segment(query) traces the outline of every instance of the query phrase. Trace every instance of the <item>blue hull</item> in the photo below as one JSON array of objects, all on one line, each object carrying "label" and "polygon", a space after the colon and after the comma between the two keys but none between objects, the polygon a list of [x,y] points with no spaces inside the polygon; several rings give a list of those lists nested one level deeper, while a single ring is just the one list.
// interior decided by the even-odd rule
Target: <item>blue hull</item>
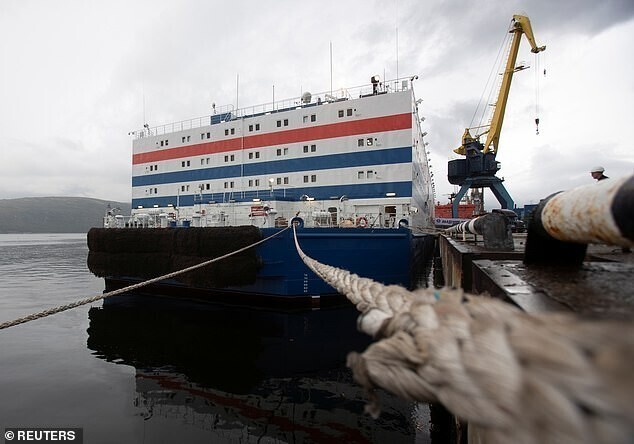
[{"label": "blue hull", "polygon": [[[415,244],[412,232],[408,228],[392,229],[374,229],[352,228],[348,229],[330,228],[298,228],[297,233],[300,246],[307,255],[320,262],[347,270],[363,277],[367,277],[385,284],[398,284],[406,287],[410,287],[411,277],[410,266],[413,260]],[[227,288],[237,292],[289,297],[319,297],[338,293],[316,275],[303,263],[296,250],[292,231],[289,230],[257,247],[257,255],[261,258],[263,266],[257,275],[256,282],[251,285]],[[262,231],[265,238],[280,230],[266,227]]]},{"label": "blue hull", "polygon": [[[292,230],[287,230],[257,246],[253,258],[253,273],[250,278],[222,286],[204,283],[204,279],[194,279],[190,281],[164,280],[143,288],[140,292],[155,295],[164,295],[182,299],[204,300],[252,306],[275,306],[288,307],[296,305],[325,306],[346,300],[308,268],[301,259],[296,249]],[[305,254],[322,263],[347,270],[358,275],[389,285],[396,284],[408,288],[415,287],[416,273],[425,268],[422,264],[431,258],[434,239],[431,235],[416,236],[408,228],[388,229],[356,228],[298,228],[297,232],[299,244]],[[173,234],[177,236],[178,242],[163,247],[169,251],[187,248],[195,248],[206,251],[222,238],[207,240],[198,246],[200,230],[213,230],[206,233],[214,233],[213,228],[205,229],[183,228],[159,231],[134,229],[126,232],[140,239],[139,245],[129,245],[128,252],[106,254],[97,274],[105,277],[107,292],[149,279],[133,268],[135,264],[142,263],[141,270],[151,267],[157,275],[159,268],[174,259],[150,263],[147,254],[141,252],[154,233],[169,237]],[[130,242],[130,238],[117,241],[117,231],[108,229],[94,229],[88,237],[100,237],[105,245]],[[266,238],[283,230],[278,228],[263,228],[260,237]],[[230,267],[225,273],[241,274],[243,269],[234,269]],[[150,254],[151,258],[164,256],[163,249]],[[108,303],[120,303],[119,298],[109,299]],[[201,262],[206,258],[200,257],[195,262]],[[259,237],[259,233],[254,229],[252,233]],[[210,269],[209,274],[219,273]]]}]

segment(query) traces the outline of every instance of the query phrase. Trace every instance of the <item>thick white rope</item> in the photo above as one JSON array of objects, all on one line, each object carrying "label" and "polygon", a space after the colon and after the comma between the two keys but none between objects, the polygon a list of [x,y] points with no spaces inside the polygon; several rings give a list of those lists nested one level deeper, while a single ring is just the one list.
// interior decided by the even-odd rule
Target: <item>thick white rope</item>
[{"label": "thick white rope", "polygon": [[290,226],[268,237],[229,253],[195,265],[132,285],[116,290],[80,300],[72,303],[48,309],[0,324],[0,330],[65,311],[110,297],[126,293],[160,281],[172,278],[177,276],[211,264],[227,258],[247,250],[263,243],[279,235],[290,228]]},{"label": "thick white rope", "polygon": [[456,416],[469,423],[470,432],[486,443],[621,443],[634,441],[634,372],[630,369],[634,359],[634,327],[631,323],[582,320],[566,314],[531,315],[499,300],[469,295],[458,289],[421,289],[411,292],[399,286],[386,286],[343,270],[319,263],[302,252],[295,234],[297,252],[312,271],[355,304],[360,311],[359,329],[381,340],[371,345],[363,354],[351,353],[347,360],[356,381],[365,387],[371,402],[365,409],[375,417],[380,413],[378,396],[374,389],[379,387],[406,399],[427,402],[441,402]]}]

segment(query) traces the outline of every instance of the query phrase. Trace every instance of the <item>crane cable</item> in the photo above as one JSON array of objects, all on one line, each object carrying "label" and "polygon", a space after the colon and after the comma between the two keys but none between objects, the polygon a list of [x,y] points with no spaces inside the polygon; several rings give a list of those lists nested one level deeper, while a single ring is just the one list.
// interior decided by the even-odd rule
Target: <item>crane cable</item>
[{"label": "crane cable", "polygon": [[[507,31],[505,34],[495,59],[493,63],[486,83],[475,110],[470,123],[469,128],[473,128],[477,116],[481,106],[482,106],[477,127],[483,127],[488,108],[486,104],[490,104],[495,87],[498,83],[493,80],[495,71],[499,73],[500,69],[500,66],[503,66],[503,59],[501,58],[504,49],[510,45],[510,38],[511,34]],[[486,103],[483,103],[483,97],[488,91],[488,95]]]},{"label": "crane cable", "polygon": [[[540,120],[539,116],[540,96],[540,74],[541,70],[540,61],[541,61],[540,54],[542,53],[536,53],[535,56],[535,117],[536,131],[536,135],[539,135],[539,126]],[[544,68],[544,77],[546,72]]]}]

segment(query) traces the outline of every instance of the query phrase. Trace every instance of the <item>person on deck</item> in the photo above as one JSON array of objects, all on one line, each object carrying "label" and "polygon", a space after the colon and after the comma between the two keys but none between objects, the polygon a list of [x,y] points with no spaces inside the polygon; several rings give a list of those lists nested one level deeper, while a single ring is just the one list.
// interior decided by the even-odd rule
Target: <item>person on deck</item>
[{"label": "person on deck", "polygon": [[598,181],[605,180],[603,179],[608,179],[609,177],[604,175],[604,168],[600,166],[597,166],[590,170],[592,177]]}]

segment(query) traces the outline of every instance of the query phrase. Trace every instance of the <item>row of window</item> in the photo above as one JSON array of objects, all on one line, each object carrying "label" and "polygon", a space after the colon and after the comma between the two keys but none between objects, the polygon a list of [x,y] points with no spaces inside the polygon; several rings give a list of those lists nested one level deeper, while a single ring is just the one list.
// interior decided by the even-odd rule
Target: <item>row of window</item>
[{"label": "row of window", "polygon": [[[273,180],[276,185],[289,185],[289,177],[287,176],[285,177],[278,177]],[[317,177],[316,173],[311,175],[303,175],[303,183],[312,183],[317,182]],[[256,187],[260,187],[261,179],[248,179],[248,188]],[[225,181],[223,185],[224,189],[231,189],[235,187],[235,181]],[[211,188],[210,182],[205,184],[200,184],[199,187],[200,191],[209,191]],[[181,185],[180,192],[186,192],[190,191],[190,185]],[[150,194],[158,194],[158,188],[150,188],[145,191]],[[367,173],[370,174],[371,170]]]},{"label": "row of window", "polygon": [[353,109],[351,108],[349,108],[345,110],[342,109],[338,111],[338,116],[339,118],[343,118],[344,116],[349,117],[353,115]]},{"label": "row of window", "polygon": [[[316,114],[312,114],[310,115],[304,115],[302,119],[304,123],[312,122],[316,122]],[[284,126],[284,127],[289,126],[289,119],[281,119],[276,121],[276,125],[278,128]],[[248,125],[248,131],[251,132],[256,131],[260,131],[260,123],[257,123]],[[224,131],[225,136],[235,135],[236,131],[235,127],[230,128],[226,128]],[[204,132],[200,134],[200,140],[211,139],[211,132]],[[191,135],[181,136],[181,143],[191,142]],[[165,139],[156,142],[162,147],[168,145],[169,139]],[[350,114],[347,115],[352,115],[352,110],[350,109]]]},{"label": "row of window", "polygon": [[[360,138],[357,143],[358,147],[378,145],[378,138]],[[288,147],[276,148],[276,156],[283,156],[288,155],[289,151]],[[303,146],[303,153],[316,152],[316,145],[314,144]],[[248,152],[248,159],[260,159],[260,151]],[[235,161],[235,155],[224,155],[224,162]],[[200,165],[208,165],[210,161],[210,158],[200,158]],[[190,160],[186,161],[181,161],[181,167],[187,167],[191,166]],[[150,171],[158,171],[158,165],[150,165]]]},{"label": "row of window", "polygon": [[[378,138],[362,138],[358,139],[358,147],[378,145]],[[317,149],[316,144],[312,144],[310,145],[304,145],[302,149],[303,153],[315,153]],[[276,148],[276,156],[285,156],[290,152],[288,147]],[[260,158],[260,151],[252,151],[248,153],[248,159],[251,160]],[[236,158],[234,154],[224,155],[224,162],[234,162]],[[210,157],[200,159],[200,165],[210,165]],[[181,167],[184,168],[192,166],[190,159],[185,161],[181,161]],[[149,172],[158,171],[158,165],[149,165]]]},{"label": "row of window", "polygon": [[374,178],[376,173],[371,170],[366,170],[368,171],[358,171],[357,176],[358,179],[370,179]]}]

